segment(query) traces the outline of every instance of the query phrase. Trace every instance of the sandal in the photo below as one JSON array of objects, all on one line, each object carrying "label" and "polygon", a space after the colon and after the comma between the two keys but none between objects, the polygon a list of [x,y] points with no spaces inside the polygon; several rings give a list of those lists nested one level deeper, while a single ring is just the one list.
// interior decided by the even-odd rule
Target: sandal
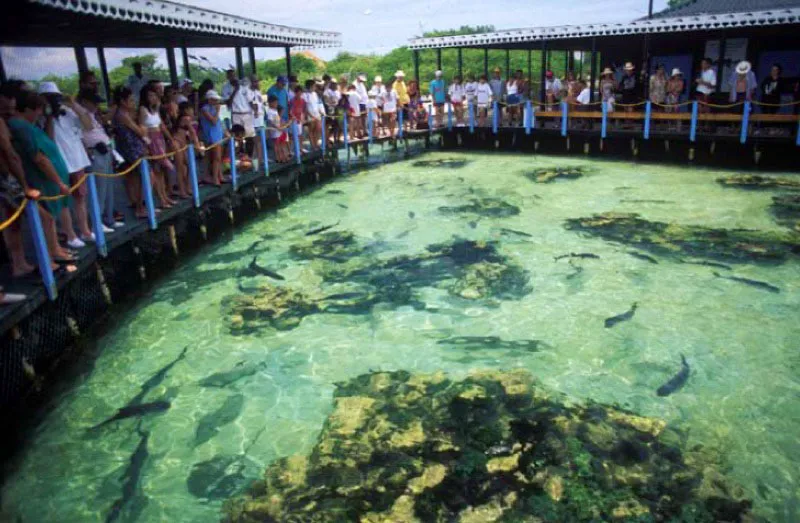
[{"label": "sandal", "polygon": [[78,270],[77,266],[69,264],[67,265],[59,265],[58,268],[53,270],[54,275],[55,277],[66,276],[77,272]]},{"label": "sandal", "polygon": [[62,257],[53,257],[53,261],[58,264],[61,265],[67,265],[72,264],[78,262],[78,258],[76,257],[60,258]]}]

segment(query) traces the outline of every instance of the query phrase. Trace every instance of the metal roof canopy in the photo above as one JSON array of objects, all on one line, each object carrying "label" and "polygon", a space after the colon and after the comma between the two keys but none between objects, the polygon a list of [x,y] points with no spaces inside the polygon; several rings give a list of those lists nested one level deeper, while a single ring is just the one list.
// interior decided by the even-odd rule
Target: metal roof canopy
[{"label": "metal roof canopy", "polygon": [[620,37],[634,35],[703,32],[800,24],[800,8],[788,8],[772,10],[684,17],[658,18],[621,23],[575,25],[504,30],[490,33],[411,39],[409,49],[416,50],[459,47],[509,49],[535,49],[532,43],[564,41],[569,40],[573,43],[583,39],[589,40],[593,37]]},{"label": "metal roof canopy", "polygon": [[0,41],[3,45],[70,47],[77,45],[111,47],[273,47],[337,47],[341,45],[341,34],[336,32],[319,31],[272,24],[163,0],[25,0],[8,7],[8,14],[0,19]]}]

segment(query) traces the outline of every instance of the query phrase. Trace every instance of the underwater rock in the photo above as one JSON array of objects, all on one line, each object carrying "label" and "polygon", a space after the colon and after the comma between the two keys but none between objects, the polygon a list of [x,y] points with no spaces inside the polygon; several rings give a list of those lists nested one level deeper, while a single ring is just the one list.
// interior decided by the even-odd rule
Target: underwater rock
[{"label": "underwater rock", "polygon": [[800,195],[783,195],[773,197],[773,201],[771,210],[777,221],[780,225],[784,226],[797,233],[800,233]]},{"label": "underwater rock", "polygon": [[606,521],[740,521],[749,514],[750,503],[739,488],[723,476],[719,456],[679,447],[680,438],[660,420],[642,417],[616,407],[593,403],[579,404],[546,390],[525,371],[479,371],[458,382],[448,379],[444,374],[416,375],[403,371],[364,374],[338,385],[334,393],[335,405],[309,455],[278,459],[267,468],[263,480],[255,483],[248,494],[228,500],[223,507],[224,522],[371,522]]},{"label": "underwater rock", "polygon": [[290,246],[289,252],[292,257],[296,259],[306,260],[323,259],[334,261],[345,261],[353,257],[357,257],[363,253],[364,249],[356,240],[355,235],[351,232],[347,231],[341,232],[338,231],[334,232],[325,232],[312,240]]},{"label": "underwater rock", "polygon": [[525,176],[537,183],[549,183],[558,179],[576,179],[584,176],[588,171],[583,167],[574,166],[572,167],[544,168],[525,173]]},{"label": "underwater rock", "polygon": [[438,211],[444,214],[474,214],[487,217],[500,218],[508,217],[520,214],[520,210],[518,207],[501,200],[493,198],[481,198],[479,199],[472,199],[469,204],[458,206],[443,206],[438,208]]},{"label": "underwater rock", "polygon": [[747,189],[773,189],[777,188],[781,189],[800,190],[800,180],[780,177],[776,177],[755,175],[736,175],[738,176],[722,177],[718,178],[717,182],[724,186],[737,187]]},{"label": "underwater rock", "polygon": [[739,262],[757,261],[768,262],[784,262],[789,256],[800,254],[800,235],[779,232],[736,229],[718,229],[700,226],[649,221],[634,213],[621,213],[609,212],[585,218],[568,219],[565,224],[566,229],[579,231],[611,241],[629,245],[666,257],[692,256]]},{"label": "underwater rock", "polygon": [[467,165],[469,161],[464,159],[444,158],[446,159],[428,160],[419,160],[412,163],[412,167],[425,168],[461,168]]},{"label": "underwater rock", "polygon": [[482,262],[469,265],[464,269],[462,274],[448,290],[452,295],[471,300],[483,299],[491,297],[500,298],[518,299],[530,293],[531,289],[528,285],[529,280],[527,271],[518,266],[511,264]]},{"label": "underwater rock", "polygon": [[278,330],[290,330],[297,327],[305,316],[319,312],[320,308],[318,302],[301,293],[290,289],[269,284],[262,284],[251,295],[236,295],[222,304],[227,308],[232,332],[248,332],[259,327],[270,326]]}]

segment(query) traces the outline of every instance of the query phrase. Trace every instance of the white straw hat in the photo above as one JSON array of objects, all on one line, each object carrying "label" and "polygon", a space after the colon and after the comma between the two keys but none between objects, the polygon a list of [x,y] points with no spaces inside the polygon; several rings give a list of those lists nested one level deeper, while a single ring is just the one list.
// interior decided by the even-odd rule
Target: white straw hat
[{"label": "white straw hat", "polygon": [[206,99],[211,100],[209,99],[214,99],[221,100],[222,98],[214,89],[210,90],[206,93]]},{"label": "white straw hat", "polygon": [[47,81],[40,83],[38,87],[38,94],[61,94],[60,90],[55,82]]},{"label": "white straw hat", "polygon": [[625,70],[628,71],[632,71],[636,68],[635,67],[632,62],[627,62],[624,67]]},{"label": "white straw hat", "polygon": [[379,76],[375,76],[374,81],[374,82],[378,83],[382,83],[382,76],[378,75]]},{"label": "white straw hat", "polygon": [[749,73],[752,69],[752,66],[749,61],[742,61],[737,64],[736,69],[736,73],[741,75],[745,75]]},{"label": "white straw hat", "polygon": [[405,77],[405,73],[401,70],[397,70],[394,76],[397,77]]},{"label": "white straw hat", "polygon": [[443,74],[441,70],[437,70],[436,72],[435,70],[435,75],[437,78],[442,76],[442,74]]},{"label": "white straw hat", "polygon": [[674,68],[671,73],[672,78],[673,77],[676,76],[683,75],[682,71],[678,68]]},{"label": "white straw hat", "polygon": [[610,68],[606,67],[601,74],[601,76],[609,75],[609,74],[613,75],[614,73],[614,71]]}]

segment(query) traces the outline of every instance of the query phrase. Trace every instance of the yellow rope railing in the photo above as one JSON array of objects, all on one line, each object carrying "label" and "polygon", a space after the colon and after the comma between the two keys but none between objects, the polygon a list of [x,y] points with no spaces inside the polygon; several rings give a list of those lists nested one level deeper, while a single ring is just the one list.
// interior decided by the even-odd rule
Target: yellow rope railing
[{"label": "yellow rope railing", "polygon": [[0,231],[4,230],[15,222],[20,216],[24,210],[28,202],[27,198],[22,201],[20,205],[10,217],[0,224]]}]

